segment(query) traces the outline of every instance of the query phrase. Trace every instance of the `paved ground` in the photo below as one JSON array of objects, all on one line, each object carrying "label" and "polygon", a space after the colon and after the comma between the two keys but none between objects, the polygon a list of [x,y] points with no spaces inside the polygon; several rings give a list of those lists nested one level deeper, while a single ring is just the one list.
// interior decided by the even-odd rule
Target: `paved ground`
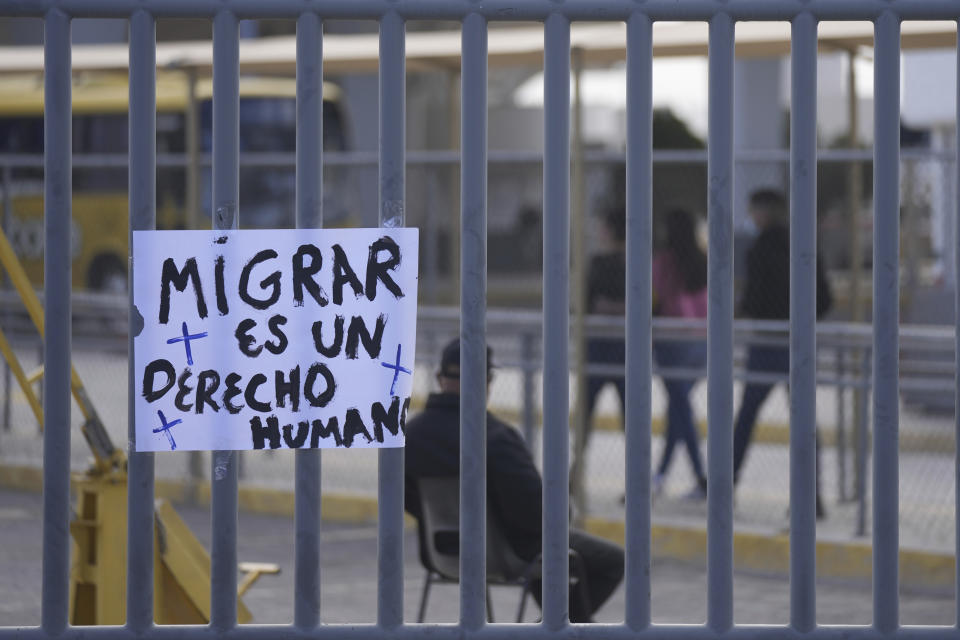
[{"label": "paved ground", "polygon": [[[40,617],[41,569],[41,501],[40,494],[0,491],[0,626],[37,625]],[[323,529],[321,614],[326,623],[374,622],[376,613],[376,528],[328,525]],[[239,559],[275,562],[282,567],[281,575],[262,578],[245,599],[257,622],[286,623],[292,620],[294,536],[292,519],[240,513]],[[652,574],[652,610],[655,623],[703,623],[706,615],[706,575],[704,567],[661,561],[654,564]],[[785,578],[737,573],[733,584],[736,623],[787,623],[789,616],[789,584]],[[820,582],[817,587],[818,621],[822,624],[869,624],[873,612],[869,583]],[[953,625],[955,609],[953,593],[901,593],[901,620],[903,624]],[[411,531],[405,541],[405,609],[408,622],[415,618],[423,576],[416,554],[416,538]],[[458,594],[455,586],[438,586],[431,596],[428,621],[456,622],[458,609]],[[198,508],[182,508],[178,510],[201,541],[210,548],[209,511]],[[511,588],[494,589],[494,608],[500,622],[513,619],[519,591]],[[624,612],[624,592],[622,586],[597,616],[599,622],[621,622]],[[536,617],[536,607],[528,608],[528,621]]]}]

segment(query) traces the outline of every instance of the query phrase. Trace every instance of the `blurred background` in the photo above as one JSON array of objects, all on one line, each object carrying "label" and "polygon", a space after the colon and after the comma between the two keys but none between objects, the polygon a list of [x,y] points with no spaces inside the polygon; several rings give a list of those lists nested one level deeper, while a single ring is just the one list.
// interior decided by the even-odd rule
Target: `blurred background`
[{"label": "blurred background", "polygon": [[[901,86],[900,253],[901,310],[900,497],[902,548],[928,552],[952,567],[955,542],[954,301],[957,241],[956,23],[905,23]],[[818,79],[817,219],[819,251],[835,304],[818,325],[817,419],[823,445],[822,479],[828,517],[817,526],[820,539],[869,545],[870,503],[873,65],[871,23],[822,24]],[[498,366],[490,397],[490,410],[517,425],[540,460],[542,230],[543,99],[542,26],[519,24],[491,28],[489,87],[488,268],[488,335]],[[115,444],[127,444],[127,21],[76,19],[74,23],[73,213],[74,363]],[[432,391],[441,346],[459,331],[459,24],[411,21],[408,32],[406,225],[420,228],[420,304],[414,408]],[[587,317],[582,301],[589,257],[606,250],[601,229],[605,212],[625,205],[625,38],[622,24],[574,28],[572,215],[574,229],[571,364],[571,412],[579,411],[578,381],[593,371],[622,376],[622,368],[577,358],[588,337],[623,335],[622,317]],[[293,21],[243,21],[240,96],[240,228],[281,228],[294,226],[296,120]],[[211,124],[209,21],[158,20],[157,228],[209,228]],[[378,219],[376,24],[326,21],[323,149],[324,225],[333,227],[376,226]],[[696,214],[704,250],[707,203],[707,94],[706,25],[656,23],[654,30],[653,206],[655,247],[662,245],[662,217],[679,206]],[[0,187],[3,230],[34,285],[43,285],[43,130],[41,21],[0,19]],[[735,71],[735,286],[739,296],[745,280],[745,256],[755,236],[746,211],[749,194],[762,187],[789,194],[789,26],[786,22],[738,24],[738,58]],[[763,408],[736,496],[734,527],[739,531],[776,537],[789,523],[789,396],[780,383]],[[620,401],[613,385],[606,385],[592,417],[593,435],[585,448],[574,435],[581,421],[571,417],[571,457],[580,467],[572,486],[579,523],[623,523],[624,462]],[[0,485],[24,489],[42,466],[42,438],[35,417],[5,362],[0,387]],[[326,451],[323,455],[323,493],[357,506],[357,519],[374,518],[378,468],[374,451]],[[704,528],[706,503],[684,497],[695,481],[682,452],[652,509],[655,525]],[[209,468],[208,453],[157,454],[158,490],[202,503]],[[26,370],[42,363],[42,342],[6,278],[0,325]],[[293,457],[290,452],[243,452],[241,487],[293,492]],[[748,344],[787,344],[786,326],[742,321],[737,327],[735,389],[738,407]],[[659,378],[653,381],[653,460],[663,445],[665,394]],[[707,427],[705,377],[694,371],[693,407],[702,435]],[[654,338],[691,336],[689,325],[657,317]],[[71,451],[74,470],[84,470],[91,456],[77,430]],[[680,559],[701,563],[706,552],[697,547]]]}]

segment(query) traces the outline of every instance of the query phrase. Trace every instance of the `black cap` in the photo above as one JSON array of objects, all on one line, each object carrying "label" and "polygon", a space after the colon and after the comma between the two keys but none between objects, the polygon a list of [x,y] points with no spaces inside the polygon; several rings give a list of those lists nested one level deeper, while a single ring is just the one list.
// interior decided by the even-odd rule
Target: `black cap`
[{"label": "black cap", "polygon": [[[440,375],[446,377],[458,379],[460,376],[460,339],[458,337],[446,344],[442,352],[440,367]],[[487,350],[487,376],[490,377],[494,367],[493,360],[492,350],[488,345]]]}]

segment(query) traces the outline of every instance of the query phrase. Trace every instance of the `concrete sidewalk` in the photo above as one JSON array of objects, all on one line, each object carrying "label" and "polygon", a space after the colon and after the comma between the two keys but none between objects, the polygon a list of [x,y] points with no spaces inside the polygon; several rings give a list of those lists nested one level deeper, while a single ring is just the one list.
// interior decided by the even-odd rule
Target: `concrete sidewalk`
[{"label": "concrete sidewalk", "polygon": [[[41,494],[0,490],[0,626],[31,626],[39,624],[41,584]],[[322,535],[321,560],[321,618],[328,623],[375,622],[377,599],[376,527],[325,523]],[[265,576],[244,598],[258,623],[289,623],[293,616],[293,580],[294,532],[291,518],[241,512],[239,519],[239,560],[278,562],[282,571],[279,576]],[[652,574],[652,614],[656,623],[703,623],[706,616],[706,574],[703,565],[670,561],[655,561]],[[783,577],[738,571],[734,579],[734,607],[736,624],[766,623],[785,624],[789,621],[789,582]],[[869,580],[839,581],[820,580],[817,586],[818,620],[820,624],[870,624],[872,614],[872,599]],[[901,624],[952,625],[955,611],[953,594],[904,591],[900,599]],[[424,574],[417,558],[415,535],[409,531],[405,539],[404,592],[405,620],[414,621]],[[427,619],[432,622],[456,622],[458,614],[458,589],[444,584],[433,589]],[[178,511],[203,544],[209,548],[211,535],[208,509],[180,506]],[[513,621],[520,591],[512,588],[495,588],[492,596],[497,621]],[[597,615],[598,622],[621,622],[625,611],[624,589],[622,585]],[[526,621],[536,620],[536,606],[528,607]]]},{"label": "concrete sidewalk", "polygon": [[[952,589],[954,560],[954,464],[952,451],[902,450],[900,458],[900,538],[906,583]],[[788,553],[787,527],[789,450],[780,442],[757,443],[750,451],[735,503],[734,524],[738,567],[785,572]],[[857,504],[839,502],[836,448],[823,448],[823,486],[830,517],[816,526],[824,574],[870,579],[870,512],[866,512],[867,537],[858,535]],[[678,448],[663,497],[653,503],[654,548],[669,556],[699,563],[705,555],[706,504],[686,501],[680,497],[693,483],[685,451]],[[376,515],[377,453],[372,450],[325,450],[322,467],[325,514],[337,520],[367,525]],[[588,514],[595,531],[616,539],[623,537],[624,456],[621,430],[596,430],[587,459]],[[293,453],[289,451],[241,453],[241,505],[248,510],[284,514],[293,513]],[[126,444],[126,358],[124,354],[77,349],[73,359],[117,446]],[[0,426],[0,487],[38,489],[43,444],[32,414],[16,392],[9,424]],[[158,490],[169,496],[183,495],[184,480],[190,477],[190,453],[176,452],[155,454]],[[516,411],[518,378],[508,370],[499,370],[493,389],[494,411]],[[918,434],[953,432],[950,418],[919,418],[905,409],[902,413],[902,431]],[[90,456],[78,429],[73,429],[72,469],[86,469]],[[760,418],[773,421],[786,407],[786,393],[776,390]],[[825,423],[834,412],[829,392],[818,393],[818,413]],[[609,389],[601,394],[599,411],[609,419],[618,406]],[[415,388],[419,394],[429,391],[429,366],[417,368]],[[702,416],[706,385],[699,384],[693,395],[695,410]],[[663,409],[658,382],[654,386],[655,415]],[[652,442],[654,464],[662,446],[662,438],[655,436]],[[79,412],[74,410],[75,426],[79,426]],[[205,459],[200,468],[210,468]]]}]

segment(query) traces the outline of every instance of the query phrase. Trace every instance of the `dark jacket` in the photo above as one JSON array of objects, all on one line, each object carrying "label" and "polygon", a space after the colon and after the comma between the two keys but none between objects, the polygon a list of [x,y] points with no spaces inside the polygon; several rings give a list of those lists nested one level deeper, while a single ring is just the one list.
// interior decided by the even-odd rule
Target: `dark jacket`
[{"label": "dark jacket", "polygon": [[598,313],[597,300],[602,297],[611,301],[624,302],[626,289],[625,256],[624,252],[613,252],[594,255],[590,261],[587,276],[587,313]]},{"label": "dark jacket", "polygon": [[[757,236],[747,254],[747,269],[745,290],[739,308],[744,316],[757,319],[788,319],[790,304],[790,256],[789,233],[787,227],[781,224],[772,224],[766,228]],[[821,263],[818,257],[816,265],[816,315],[819,319],[832,307],[832,294]]]},{"label": "dark jacket", "polygon": [[[541,551],[541,503],[542,487],[540,475],[524,442],[517,431],[487,412],[487,499],[490,512],[497,518],[509,543],[518,556],[530,561]],[[424,410],[407,421],[405,451],[405,509],[419,519],[419,496],[414,479],[422,477],[455,476],[459,474],[460,442],[459,394],[436,393],[429,396]]]}]

